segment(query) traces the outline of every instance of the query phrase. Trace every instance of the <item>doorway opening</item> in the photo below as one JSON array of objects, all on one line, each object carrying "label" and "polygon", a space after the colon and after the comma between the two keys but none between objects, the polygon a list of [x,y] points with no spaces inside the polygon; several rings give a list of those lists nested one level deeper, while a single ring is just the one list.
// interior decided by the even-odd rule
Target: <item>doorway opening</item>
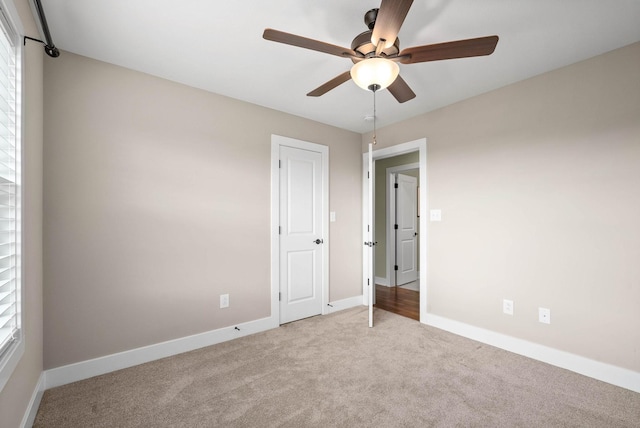
[{"label": "doorway opening", "polygon": [[[427,317],[427,214],[428,210],[427,187],[427,142],[424,138],[414,141],[376,150],[369,144],[369,152],[363,154],[363,235],[364,239],[363,256],[363,303],[369,306],[369,326],[373,328],[375,315],[374,308],[382,309],[391,300],[397,312],[402,305],[406,306],[406,299],[402,298],[401,294],[412,294],[410,299],[413,303],[410,317],[426,323]],[[415,179],[407,179],[418,185],[415,191],[404,189],[406,193],[415,195],[414,207],[406,210],[399,215],[408,217],[413,224],[413,240],[405,241],[403,249],[400,236],[396,242],[396,230],[400,229],[402,223],[396,222],[398,216],[395,203],[391,205],[391,198],[398,198],[397,193],[387,192],[387,183],[392,190],[398,180],[404,181],[406,176],[416,175]],[[397,275],[396,266],[398,270],[414,271],[415,281]],[[378,180],[383,184],[376,184],[375,176],[384,177]],[[405,256],[404,264],[397,261]]]},{"label": "doorway opening", "polygon": [[420,172],[418,151],[380,159],[375,161],[374,204],[375,219],[374,230],[376,238],[375,258],[376,307],[417,320],[420,320],[419,253],[419,217],[418,198]]}]

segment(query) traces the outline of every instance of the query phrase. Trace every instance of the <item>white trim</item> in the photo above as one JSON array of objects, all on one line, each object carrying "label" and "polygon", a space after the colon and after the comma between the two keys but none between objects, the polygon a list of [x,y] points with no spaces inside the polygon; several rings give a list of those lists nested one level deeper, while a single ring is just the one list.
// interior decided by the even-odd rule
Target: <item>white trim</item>
[{"label": "white trim", "polygon": [[391,285],[389,282],[389,278],[387,277],[377,277],[376,275],[375,280],[375,284],[377,285],[381,285],[389,287],[391,287]]},{"label": "white trim", "polygon": [[23,139],[22,130],[24,126],[25,119],[23,98],[24,94],[24,44],[21,37],[24,33],[22,22],[13,1],[5,0],[0,0],[0,4],[9,27],[5,29],[14,40],[16,51],[16,99],[15,109],[16,115],[15,130],[16,184],[17,188],[15,209],[16,215],[16,274],[15,278],[16,288],[16,296],[18,304],[16,316],[18,324],[18,335],[16,343],[11,345],[6,349],[6,353],[0,358],[0,393],[4,389],[25,352],[25,325],[24,321],[25,307],[24,291],[25,283],[25,267],[22,259],[24,252],[23,228],[22,224],[23,218],[24,183],[22,178],[23,152]]},{"label": "white trim", "polygon": [[52,369],[46,370],[46,389],[52,388],[85,379],[175,355],[268,330],[278,327],[273,325],[271,317],[269,317],[227,327],[160,343],[97,358]]},{"label": "white trim", "polygon": [[17,344],[13,345],[0,360],[0,392],[2,392],[20,361],[25,351],[24,329],[20,332],[20,337]]},{"label": "white trim", "polygon": [[[427,260],[428,250],[427,246],[428,226],[427,218],[428,208],[427,175],[427,138],[417,140],[373,151],[372,155],[374,160],[381,159],[417,151],[419,152],[419,166],[420,172],[419,176],[420,196],[420,233],[419,237],[420,253],[420,266],[421,270],[424,274],[419,276],[420,292],[420,321],[423,323],[427,315],[427,276],[428,269]],[[367,193],[368,185],[367,180],[368,158],[368,153],[363,153],[363,212],[362,231],[363,241],[366,241],[367,234],[368,214],[367,210],[368,204]],[[366,305],[368,300],[367,278],[368,272],[367,259],[367,247],[363,246],[363,301]]]},{"label": "white trim", "polygon": [[387,168],[385,173],[386,211],[386,229],[387,233],[386,240],[386,272],[387,282],[389,286],[396,286],[396,275],[393,275],[396,256],[395,233],[393,226],[396,220],[394,207],[396,203],[395,198],[395,192],[391,191],[395,182],[395,174],[401,172],[420,168],[420,163],[411,163]]},{"label": "white trim", "polygon": [[587,358],[531,342],[481,328],[428,313],[425,322],[428,325],[483,343],[559,367],[608,383],[640,393],[640,373]]},{"label": "white trim", "polygon": [[363,305],[363,297],[361,295],[339,300],[334,302],[330,302],[329,313],[333,313],[344,310]]},{"label": "white trim", "polygon": [[[38,404],[44,390],[48,389],[134,366],[198,349],[279,327],[278,323],[274,325],[271,317],[260,319],[236,325],[143,347],[76,363],[48,370],[42,373],[40,380],[32,398],[32,403]],[[339,300],[331,303],[326,312],[331,313],[362,305],[362,296],[355,296],[350,298]]]},{"label": "white trim", "polygon": [[30,400],[29,404],[23,417],[23,419],[20,425],[21,428],[29,428],[33,426],[42,397],[46,388],[46,373],[42,372],[40,376]]},{"label": "white trim", "polygon": [[362,188],[362,196],[363,200],[362,207],[362,229],[361,242],[363,242],[362,253],[362,269],[362,289],[363,305],[369,305],[369,297],[367,280],[370,274],[369,270],[368,261],[370,256],[369,249],[365,244],[369,239],[369,232],[367,229],[370,219],[370,215],[368,211],[369,201],[369,175],[369,155],[368,152],[363,153],[362,178],[363,187]]},{"label": "white trim", "polygon": [[279,179],[279,162],[280,164],[279,153],[280,145],[273,140],[275,136],[271,136],[271,205],[270,209],[271,217],[271,229],[270,233],[271,251],[270,257],[271,263],[271,277],[270,281],[271,287],[271,318],[272,324],[279,325],[280,310],[279,305],[279,246],[279,202],[280,198]]},{"label": "white trim", "polygon": [[328,314],[329,292],[329,249],[330,245],[329,232],[329,147],[323,145],[272,134],[271,139],[271,269],[271,316],[273,324],[280,325],[280,307],[279,303],[280,279],[279,235],[280,201],[279,163],[280,147],[284,146],[313,151],[320,152],[322,156],[322,191],[323,195],[322,220],[323,236],[322,255],[323,259],[322,278],[322,314]]},{"label": "white trim", "polygon": [[[22,426],[31,426],[39,405],[44,390],[107,373],[224,342],[275,328],[267,317],[258,320],[148,346],[48,370],[42,373],[35,389],[24,417]],[[425,324],[474,340],[531,358],[640,393],[640,373],[558,350],[435,315],[428,313]],[[333,302],[329,308],[331,313],[363,305],[363,296],[356,296]]]}]

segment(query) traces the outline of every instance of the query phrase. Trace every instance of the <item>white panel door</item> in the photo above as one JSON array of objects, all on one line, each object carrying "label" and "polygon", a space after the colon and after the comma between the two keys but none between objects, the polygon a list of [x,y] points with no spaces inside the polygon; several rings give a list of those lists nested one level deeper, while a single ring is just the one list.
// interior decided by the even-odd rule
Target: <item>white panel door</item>
[{"label": "white panel door", "polygon": [[397,174],[396,203],[396,220],[398,227],[396,231],[396,258],[397,268],[396,285],[402,285],[417,280],[418,275],[417,268],[417,234],[417,178],[401,174]]},{"label": "white panel door", "polygon": [[368,213],[367,242],[364,243],[368,248],[367,252],[368,266],[367,278],[368,292],[369,327],[373,327],[373,307],[375,303],[375,270],[374,261],[375,261],[373,248],[375,244],[374,225],[374,191],[375,165],[373,162],[373,146],[370,142],[368,150],[368,186],[367,190],[368,194],[367,202],[368,206]]},{"label": "white panel door", "polygon": [[280,153],[280,310],[280,323],[285,323],[320,314],[322,310],[323,256],[324,235],[322,218],[323,208],[322,185],[323,181],[322,154],[318,152],[285,146],[280,146]]}]

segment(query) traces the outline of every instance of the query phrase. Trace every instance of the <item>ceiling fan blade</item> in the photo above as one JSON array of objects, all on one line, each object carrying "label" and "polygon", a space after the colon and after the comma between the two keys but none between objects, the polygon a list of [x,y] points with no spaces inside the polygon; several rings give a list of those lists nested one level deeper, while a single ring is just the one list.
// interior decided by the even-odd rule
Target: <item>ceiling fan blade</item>
[{"label": "ceiling fan blade", "polygon": [[379,45],[380,41],[384,41],[384,49],[391,47],[394,43],[397,37],[399,31],[414,0],[382,0],[377,16],[372,34],[371,40],[374,45],[380,49]]},{"label": "ceiling fan blade", "polygon": [[402,50],[398,55],[400,63],[406,64],[470,57],[489,55],[493,53],[500,38],[496,35],[484,37],[455,41],[436,44],[412,47]]},{"label": "ceiling fan blade", "polygon": [[350,71],[346,71],[338,76],[320,86],[307,94],[307,96],[318,97],[335,88],[345,82],[351,79]]},{"label": "ceiling fan blade", "polygon": [[353,50],[343,47],[296,35],[268,28],[264,30],[263,38],[267,40],[281,43],[304,48],[342,57],[356,57],[358,56]]},{"label": "ceiling fan blade", "polygon": [[416,97],[416,95],[404,80],[398,75],[394,82],[387,88],[399,103],[403,103],[412,99]]}]

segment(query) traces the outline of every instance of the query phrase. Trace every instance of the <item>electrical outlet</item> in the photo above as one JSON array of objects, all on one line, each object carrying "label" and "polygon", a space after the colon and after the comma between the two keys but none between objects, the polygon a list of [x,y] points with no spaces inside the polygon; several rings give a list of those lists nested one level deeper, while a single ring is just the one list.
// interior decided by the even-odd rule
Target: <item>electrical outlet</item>
[{"label": "electrical outlet", "polygon": [[220,295],[220,308],[228,308],[229,306],[229,294],[224,294]]},{"label": "electrical outlet", "polygon": [[513,315],[514,305],[513,301],[512,300],[504,299],[503,302],[503,311],[504,313],[509,315]]},{"label": "electrical outlet", "polygon": [[550,309],[540,307],[539,310],[539,322],[543,323],[550,324]]}]

